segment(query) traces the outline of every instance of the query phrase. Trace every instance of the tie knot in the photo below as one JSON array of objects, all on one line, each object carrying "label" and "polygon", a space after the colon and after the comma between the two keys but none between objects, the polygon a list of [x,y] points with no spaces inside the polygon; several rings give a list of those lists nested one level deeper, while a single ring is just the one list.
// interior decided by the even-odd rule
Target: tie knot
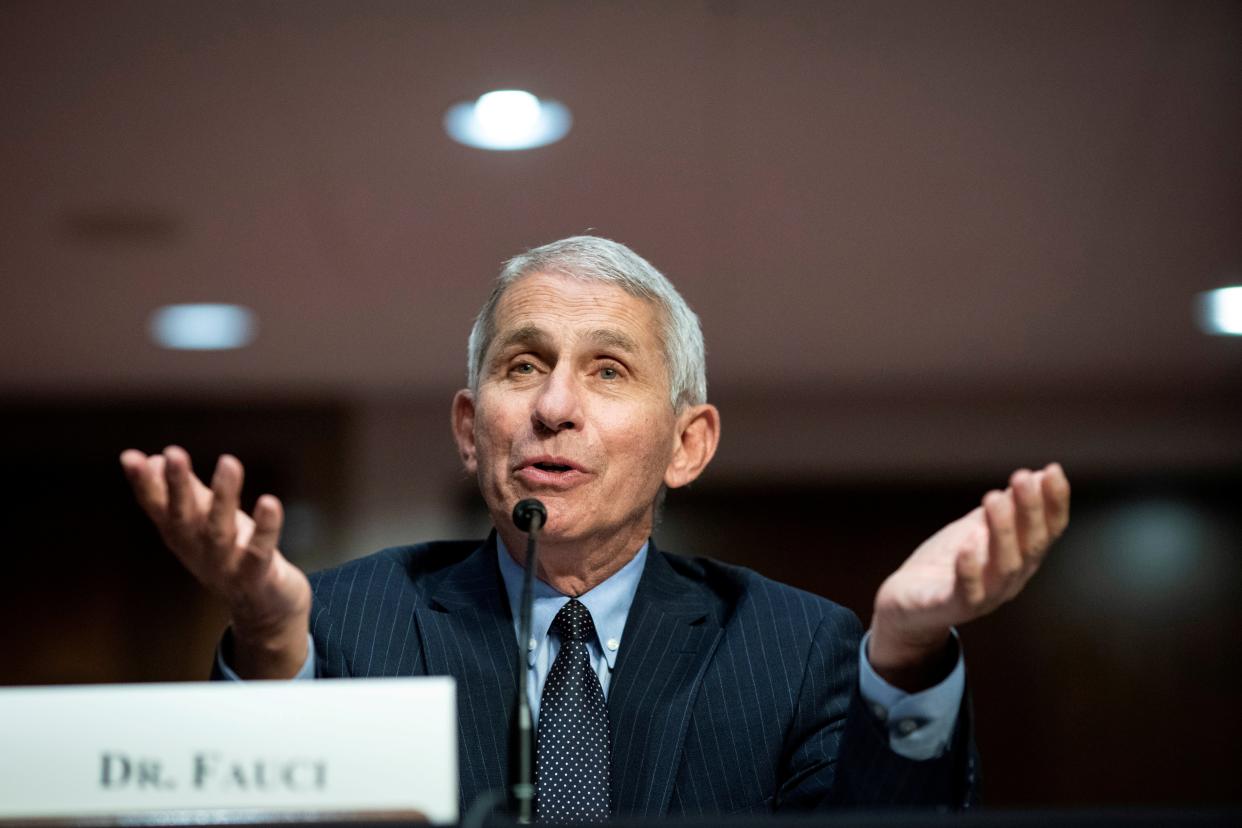
[{"label": "tie knot", "polygon": [[558,633],[562,641],[586,642],[594,635],[595,629],[592,618],[588,609],[576,599],[571,598],[569,602],[560,609],[554,619],[552,626]]}]

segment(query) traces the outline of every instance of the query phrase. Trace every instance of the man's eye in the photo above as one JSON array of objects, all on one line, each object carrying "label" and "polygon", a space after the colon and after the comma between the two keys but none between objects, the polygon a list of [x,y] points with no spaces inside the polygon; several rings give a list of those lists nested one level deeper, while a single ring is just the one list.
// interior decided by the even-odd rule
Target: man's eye
[{"label": "man's eye", "polygon": [[512,369],[512,373],[527,375],[535,373],[535,366],[528,362],[516,364]]},{"label": "man's eye", "polygon": [[600,369],[599,374],[600,378],[607,380],[613,380],[619,378],[620,375],[616,368],[610,367],[604,367]]}]

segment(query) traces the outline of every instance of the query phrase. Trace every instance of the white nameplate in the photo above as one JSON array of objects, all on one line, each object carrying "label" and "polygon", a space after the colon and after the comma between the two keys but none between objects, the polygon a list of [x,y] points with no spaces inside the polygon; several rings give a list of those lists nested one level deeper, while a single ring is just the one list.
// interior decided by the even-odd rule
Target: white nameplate
[{"label": "white nameplate", "polygon": [[458,820],[456,693],[452,678],[291,681],[287,682],[145,684],[0,689],[0,819],[118,815],[199,809],[298,812],[419,812],[432,822],[453,823]]}]

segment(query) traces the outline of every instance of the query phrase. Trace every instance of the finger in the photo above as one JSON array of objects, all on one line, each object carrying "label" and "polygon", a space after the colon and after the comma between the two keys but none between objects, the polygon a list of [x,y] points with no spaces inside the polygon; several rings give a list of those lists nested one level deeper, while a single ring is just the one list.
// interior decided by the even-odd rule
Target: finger
[{"label": "finger", "polygon": [[1068,524],[1070,511],[1070,485],[1061,464],[1053,462],[1045,468],[1041,484],[1046,520],[1051,540],[1062,534]]},{"label": "finger", "polygon": [[988,562],[987,567],[992,574],[1007,579],[1019,571],[1022,566],[1015,521],[1015,508],[1012,493],[1008,492],[992,491],[985,496],[983,503],[989,534]]},{"label": "finger", "polygon": [[142,452],[134,449],[128,449],[119,456],[122,468],[140,506],[148,516],[158,523],[164,519],[167,506],[167,491],[164,479],[163,455],[156,455],[149,457]]},{"label": "finger", "polygon": [[283,511],[280,501],[274,496],[265,494],[259,498],[254,511],[255,527],[246,551],[246,560],[244,565],[248,567],[265,567],[272,557],[276,549],[283,520]]},{"label": "finger", "polygon": [[264,576],[271,564],[276,548],[283,519],[283,510],[279,500],[273,496],[265,494],[258,499],[253,515],[255,525],[248,544],[237,566],[237,576],[240,582],[258,581]]},{"label": "finger", "polygon": [[1042,493],[1038,476],[1027,469],[1020,469],[1013,474],[1010,481],[1015,505],[1015,515],[1019,552],[1025,560],[1039,559],[1049,543]]},{"label": "finger", "polygon": [[240,494],[244,477],[244,471],[240,462],[230,455],[223,455],[219,458],[211,483],[212,497],[206,528],[209,538],[218,550],[232,550],[237,534],[236,517],[240,504]]},{"label": "finger", "polygon": [[164,477],[168,492],[168,516],[174,524],[183,524],[191,520],[195,512],[195,503],[192,480],[193,474],[188,453],[178,446],[169,446],[164,451]]},{"label": "finger", "polygon": [[127,477],[132,477],[135,473],[140,472],[146,461],[147,457],[143,452],[135,449],[127,449],[122,451],[119,457],[119,461]]},{"label": "finger", "polygon": [[982,608],[986,599],[986,590],[984,582],[984,556],[983,552],[986,548],[986,529],[979,527],[977,532],[972,534],[971,541],[963,545],[957,556],[955,564],[958,592],[966,606],[974,612]]}]

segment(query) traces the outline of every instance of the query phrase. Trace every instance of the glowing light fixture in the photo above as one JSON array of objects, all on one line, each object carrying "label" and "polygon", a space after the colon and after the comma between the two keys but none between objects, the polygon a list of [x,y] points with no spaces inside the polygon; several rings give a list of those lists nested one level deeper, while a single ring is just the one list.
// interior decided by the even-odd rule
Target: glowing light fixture
[{"label": "glowing light fixture", "polygon": [[520,90],[499,90],[486,93],[473,102],[460,102],[449,108],[444,117],[444,127],[451,138],[465,145],[488,150],[507,151],[533,148],[553,143],[566,136],[572,124],[572,117],[567,107],[557,101],[541,100],[531,93]]},{"label": "glowing light fixture", "polygon": [[1200,293],[1197,297],[1198,312],[1200,327],[1207,333],[1218,335],[1242,335],[1242,286],[1230,286]]},{"label": "glowing light fixture", "polygon": [[155,342],[165,348],[187,350],[223,350],[243,347],[252,341],[257,331],[257,321],[252,311],[242,306],[216,303],[178,304],[163,306],[152,313],[149,322],[149,331]]}]

